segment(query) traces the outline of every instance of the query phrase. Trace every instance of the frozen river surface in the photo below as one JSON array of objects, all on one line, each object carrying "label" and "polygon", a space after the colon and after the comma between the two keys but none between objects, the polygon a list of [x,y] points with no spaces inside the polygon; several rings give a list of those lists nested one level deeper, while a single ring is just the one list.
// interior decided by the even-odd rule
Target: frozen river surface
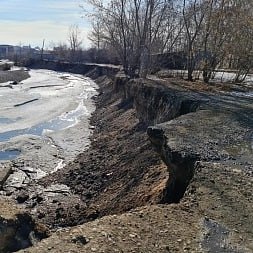
[{"label": "frozen river surface", "polygon": [[[92,98],[96,93],[96,85],[92,80],[81,75],[57,72],[46,70],[32,70],[29,72],[31,77],[16,85],[9,87],[3,87],[7,84],[1,84],[0,91],[0,156],[0,160],[6,160],[13,159],[17,154],[26,161],[34,159],[41,160],[44,155],[43,163],[51,159],[51,155],[58,157],[57,164],[62,163],[63,160],[71,160],[75,155],[86,147],[89,141],[89,136],[91,131],[89,125],[89,118],[95,107]],[[38,165],[34,160],[34,164]]]},{"label": "frozen river surface", "polygon": [[61,73],[45,70],[31,70],[30,72],[31,78],[24,80],[21,84],[15,85],[12,89],[7,87],[0,88],[0,101],[1,105],[0,112],[0,133],[16,130],[32,128],[43,123],[45,129],[53,129],[65,128],[77,123],[80,116],[85,114],[89,114],[89,108],[84,104],[86,100],[90,99],[95,93],[95,87],[92,81],[80,75]]}]

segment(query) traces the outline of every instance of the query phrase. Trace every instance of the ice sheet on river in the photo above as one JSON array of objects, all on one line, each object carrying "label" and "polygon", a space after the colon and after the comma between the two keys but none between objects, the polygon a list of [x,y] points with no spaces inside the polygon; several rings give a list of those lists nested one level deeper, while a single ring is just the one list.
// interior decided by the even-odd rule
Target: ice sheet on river
[{"label": "ice sheet on river", "polygon": [[[6,88],[2,88],[0,91],[0,100],[1,104],[0,113],[0,117],[7,119],[12,122],[9,125],[0,123],[0,133],[15,130],[30,128],[40,124],[55,120],[57,118],[62,121],[66,118],[70,121],[77,123],[77,117],[90,111],[86,104],[83,101],[91,98],[95,93],[95,87],[94,83],[80,75],[67,74],[44,70],[32,70],[30,73],[31,77],[12,89]],[[18,117],[19,120],[15,121]]]},{"label": "ice sheet on river", "polygon": [[13,161],[15,168],[31,167],[35,170],[42,170],[48,173],[58,169],[60,163],[64,164],[71,160],[88,146],[90,133],[92,132],[89,125],[89,118],[95,107],[92,98],[96,93],[96,84],[91,80],[81,75],[57,72],[46,70],[30,70],[31,77],[11,89],[6,87],[0,89],[0,150],[2,155],[6,154],[6,157],[2,157],[2,160],[9,160],[9,150],[20,150],[21,152],[17,159]]}]

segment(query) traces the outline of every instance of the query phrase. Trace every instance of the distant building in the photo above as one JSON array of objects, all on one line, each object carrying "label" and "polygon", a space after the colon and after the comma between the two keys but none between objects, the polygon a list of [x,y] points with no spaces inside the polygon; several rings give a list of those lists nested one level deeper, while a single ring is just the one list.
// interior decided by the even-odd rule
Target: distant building
[{"label": "distant building", "polygon": [[56,58],[56,56],[52,51],[44,50],[43,53],[39,47],[32,48],[29,44],[29,46],[20,46],[4,45],[0,45],[0,59],[7,59],[12,60],[15,62],[19,60],[20,59],[32,59],[37,60],[41,59],[48,60],[55,60]]},{"label": "distant building", "polygon": [[0,59],[6,59],[13,56],[14,54],[14,46],[10,45],[0,45]]}]

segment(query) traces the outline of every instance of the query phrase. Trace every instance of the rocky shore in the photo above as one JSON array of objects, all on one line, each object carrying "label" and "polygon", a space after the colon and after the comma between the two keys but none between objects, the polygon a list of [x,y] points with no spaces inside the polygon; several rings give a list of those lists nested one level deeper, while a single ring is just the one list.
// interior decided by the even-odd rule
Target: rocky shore
[{"label": "rocky shore", "polygon": [[252,173],[253,169],[252,148],[253,121],[251,116],[253,112],[252,99],[245,96],[235,96],[219,90],[200,90],[196,87],[187,88],[187,82],[171,79],[127,80],[124,76],[119,74],[112,79],[93,71],[92,74],[100,88],[96,101],[96,110],[93,114],[91,120],[94,130],[89,150],[82,153],[62,169],[17,192],[15,199],[32,215],[34,220],[51,230],[52,235],[21,252],[188,252],[253,252],[253,224]]}]

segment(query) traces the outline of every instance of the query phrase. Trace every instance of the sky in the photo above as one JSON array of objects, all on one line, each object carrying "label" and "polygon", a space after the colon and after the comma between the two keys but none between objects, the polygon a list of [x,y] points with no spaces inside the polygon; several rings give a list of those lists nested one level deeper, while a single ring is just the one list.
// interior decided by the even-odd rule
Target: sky
[{"label": "sky", "polygon": [[83,47],[86,48],[91,44],[87,38],[87,35],[90,29],[90,25],[87,19],[82,18],[83,14],[80,4],[84,5],[84,1],[80,0],[0,0],[0,44],[21,45],[30,45],[33,47],[37,46],[42,47],[43,39],[45,39],[46,48],[50,48],[51,45],[61,42],[67,42],[68,38],[68,32],[71,25],[77,24],[81,31],[80,35],[83,39]]}]

